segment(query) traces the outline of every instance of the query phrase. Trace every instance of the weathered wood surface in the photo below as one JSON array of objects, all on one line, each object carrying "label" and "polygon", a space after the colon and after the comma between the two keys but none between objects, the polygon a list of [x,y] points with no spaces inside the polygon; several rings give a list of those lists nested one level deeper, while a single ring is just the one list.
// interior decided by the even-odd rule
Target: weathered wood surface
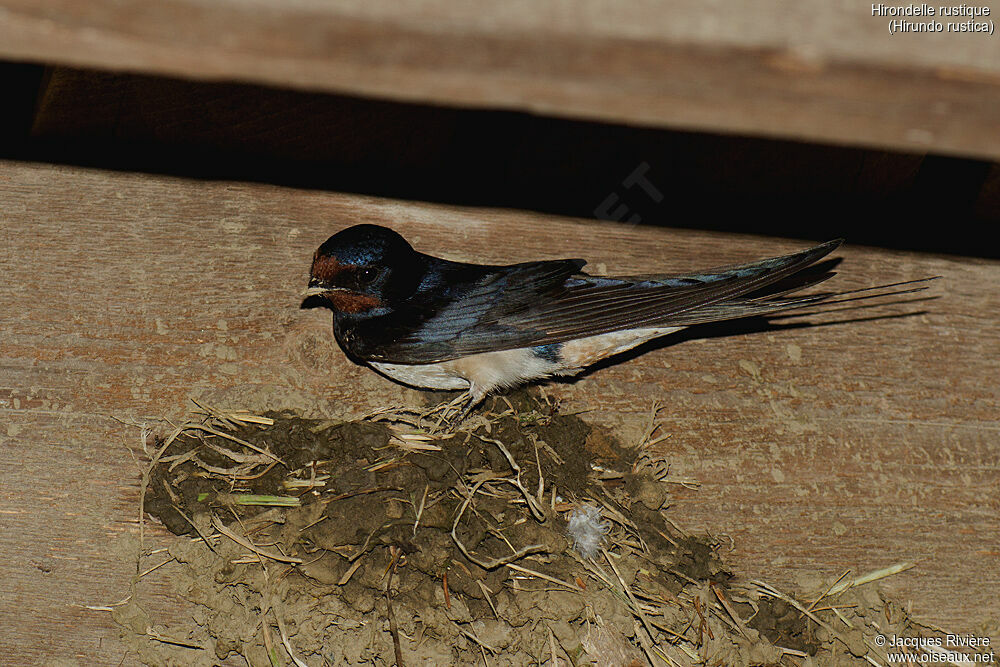
[{"label": "weathered wood surface", "polygon": [[[257,409],[294,407],[316,416],[353,413],[392,401],[415,401],[414,394],[346,361],[329,336],[329,313],[297,309],[311,253],[334,230],[361,221],[393,225],[420,248],[467,260],[514,261],[540,257],[581,256],[614,272],[699,268],[791,250],[801,242],[591,223],[516,212],[461,209],[259,185],[206,182],[10,162],[0,163],[0,595],[0,655],[13,664],[49,664],[56,656],[96,664],[117,664],[124,653],[108,615],[77,606],[112,603],[125,596],[132,564],[115,555],[115,536],[135,530],[139,472],[128,447],[138,447],[138,431],[111,418],[183,417],[193,395],[223,406]],[[639,430],[653,401],[663,403],[672,473],[702,481],[699,491],[676,489],[671,512],[680,525],[733,537],[732,559],[740,573],[781,585],[810,574],[835,575],[918,559],[920,567],[884,582],[893,594],[912,601],[914,616],[958,632],[979,632],[987,620],[1000,618],[1000,527],[1000,387],[1000,263],[847,247],[836,286],[846,288],[939,274],[937,301],[884,309],[882,315],[927,309],[924,315],[691,340],[595,372],[574,384],[552,385],[546,391],[632,438]],[[146,594],[162,615],[176,608],[168,581],[151,575]],[[868,310],[825,315],[826,321],[871,316]]]},{"label": "weathered wood surface", "polygon": [[168,74],[194,78],[247,80],[278,85],[450,104],[521,109],[555,115],[989,157],[1000,157],[1000,41],[984,33],[889,34],[889,17],[873,16],[870,3],[776,0],[739,5],[698,0],[623,4],[614,0],[524,0],[495,7],[439,0],[375,3],[353,0],[222,2],[215,0],[104,0],[82,3],[71,0],[1,0],[0,5],[0,56],[11,59]]}]

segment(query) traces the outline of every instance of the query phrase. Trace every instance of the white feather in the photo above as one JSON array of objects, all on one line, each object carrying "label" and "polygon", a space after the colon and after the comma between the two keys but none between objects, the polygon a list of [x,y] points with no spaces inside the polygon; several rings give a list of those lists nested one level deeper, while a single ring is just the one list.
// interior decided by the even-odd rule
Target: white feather
[{"label": "white feather", "polygon": [[557,375],[575,375],[591,364],[612,355],[621,353],[649,340],[679,330],[680,326],[663,328],[648,328],[620,331],[569,341],[560,346],[556,361],[540,357],[530,347],[477,354],[439,363],[410,365],[373,362],[372,367],[389,378],[414,387],[445,390],[468,389],[475,395],[484,396],[495,389],[512,387],[535,380]]}]

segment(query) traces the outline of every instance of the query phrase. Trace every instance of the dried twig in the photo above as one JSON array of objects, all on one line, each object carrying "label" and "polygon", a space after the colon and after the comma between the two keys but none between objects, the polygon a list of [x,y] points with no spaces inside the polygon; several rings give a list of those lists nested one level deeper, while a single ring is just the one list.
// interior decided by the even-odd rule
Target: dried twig
[{"label": "dried twig", "polygon": [[427,484],[421,500],[418,506],[415,506],[415,519],[412,534],[415,537],[423,513],[430,488],[430,484]]},{"label": "dried twig", "polygon": [[218,553],[215,547],[211,542],[208,535],[206,535],[194,521],[176,505],[172,505],[173,509],[189,524],[198,535],[206,546],[214,553]]},{"label": "dried twig", "polygon": [[353,563],[337,582],[337,585],[340,586],[346,585],[351,578],[364,562],[363,560],[359,559]]},{"label": "dried twig", "polygon": [[636,613],[643,626],[651,639],[655,639],[655,635],[645,614],[642,610],[641,606],[614,563],[611,556],[606,549],[602,547],[601,550],[606,559],[617,578],[624,592],[631,602]]},{"label": "dried twig", "polygon": [[[850,643],[838,632],[830,625],[815,615],[795,599],[779,591],[772,586],[763,582],[754,580],[750,583],[757,587],[759,592],[770,597],[774,597],[780,599],[796,608],[819,626],[824,628],[836,639],[849,649],[851,648]],[[882,657],[877,647],[868,639],[864,637],[864,644],[871,652]],[[865,658],[871,660],[866,654]]]},{"label": "dried twig", "polygon": [[[166,450],[180,434],[183,430],[179,428],[174,431],[154,454],[149,464],[143,472],[142,478],[140,483],[139,506],[139,515],[138,519],[139,527],[139,536],[140,554],[144,549],[144,527],[145,505],[145,498],[153,470]],[[137,573],[140,568],[138,560],[136,566]],[[142,440],[145,441],[145,435]]]},{"label": "dried twig", "polygon": [[547,547],[540,544],[528,545],[505,557],[485,560],[474,557],[458,537],[457,531],[462,518],[472,502],[475,496],[486,483],[490,482],[510,484],[519,490],[533,517],[540,522],[545,520],[545,515],[541,504],[524,486],[520,480],[521,468],[505,445],[498,440],[477,436],[484,441],[495,445],[505,457],[514,473],[514,477],[500,477],[494,473],[486,473],[479,475],[472,488],[465,492],[465,498],[454,520],[451,532],[453,541],[467,558],[484,569],[489,570],[516,561],[530,554],[547,552]]},{"label": "dried twig", "polygon": [[717,587],[713,583],[709,582],[709,587],[718,599],[724,609],[732,619],[735,624],[736,629],[747,639],[751,639],[742,619],[737,614],[729,602]]},{"label": "dried twig", "polygon": [[576,593],[584,592],[578,587],[553,577],[512,563],[509,563],[504,566],[515,571],[542,579],[550,582]]},{"label": "dried twig", "polygon": [[494,603],[491,596],[492,591],[481,581],[477,579],[476,581],[493,613],[495,618],[499,620],[500,618]]},{"label": "dried twig", "polygon": [[253,450],[283,465],[287,466],[278,456],[267,450],[231,434],[224,431],[219,430],[207,425],[194,422],[189,422],[182,427],[183,430],[194,430],[201,431],[208,434],[224,438]]},{"label": "dried twig", "polygon": [[494,654],[498,653],[497,649],[485,643],[481,640],[473,633],[467,630],[457,623],[453,621],[457,629],[465,636],[480,646]]},{"label": "dried twig", "polygon": [[[480,479],[468,493],[455,518],[451,532],[451,536],[456,545],[469,560],[485,570],[491,570],[497,567],[511,563],[529,554],[546,552],[547,548],[540,544],[535,544],[524,547],[505,557],[483,560],[473,556],[464,544],[458,537],[457,532],[461,520],[475,495],[481,486],[490,479]],[[507,477],[498,481],[510,481]],[[526,498],[531,496],[525,492]]]},{"label": "dried twig", "polygon": [[249,540],[239,536],[234,532],[225,526],[219,518],[213,516],[212,521],[212,526],[221,533],[235,542],[259,555],[276,561],[283,562],[294,563],[298,564],[303,562],[303,559],[291,556],[287,556],[277,552],[261,548],[256,546]]},{"label": "dried twig", "polygon": [[903,572],[917,566],[915,563],[907,562],[903,562],[891,566],[867,573],[849,581],[838,580],[839,583],[831,588],[825,596],[831,596],[839,594],[851,588],[857,587],[877,580]]},{"label": "dried twig", "polygon": [[297,667],[309,667],[306,663],[297,657],[292,647],[288,637],[284,622],[276,607],[272,604],[271,609],[277,623],[282,644],[290,657]]},{"label": "dried twig", "polygon": [[404,667],[397,623],[392,604],[392,596],[391,591],[392,577],[395,571],[401,550],[393,546],[390,550],[392,560],[390,564],[386,586],[385,596],[387,605],[387,614],[390,626],[390,631],[393,641],[396,667]]},{"label": "dried twig", "polygon": [[190,649],[207,650],[204,646],[187,641],[173,638],[164,635],[151,628],[146,629],[145,636],[149,638],[163,643]]},{"label": "dried twig", "polygon": [[831,591],[847,577],[851,574],[851,570],[847,570],[826,588],[825,591],[812,602],[807,609],[809,611],[813,611],[817,604],[826,597],[831,594]]},{"label": "dried twig", "polygon": [[520,490],[534,518],[540,522],[545,520],[545,516],[541,505],[527,490],[520,481],[521,469],[510,452],[502,442],[495,439],[479,436],[481,440],[495,445],[504,455],[515,474],[515,478],[504,478],[500,480],[511,484]]}]

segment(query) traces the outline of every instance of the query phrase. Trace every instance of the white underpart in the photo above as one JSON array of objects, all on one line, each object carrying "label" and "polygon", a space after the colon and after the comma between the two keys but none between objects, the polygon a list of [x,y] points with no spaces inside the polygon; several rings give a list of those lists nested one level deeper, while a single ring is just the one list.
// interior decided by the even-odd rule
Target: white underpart
[{"label": "white underpart", "polygon": [[379,363],[370,364],[379,372],[396,381],[415,387],[447,390],[468,389],[472,395],[480,398],[495,389],[513,387],[527,382],[552,376],[569,376],[577,374],[590,365],[607,357],[624,352],[647,341],[679,330],[684,327],[666,327],[636,329],[615,332],[564,342],[560,350],[559,361],[554,362],[538,357],[530,347],[478,354],[439,363],[415,365]]}]

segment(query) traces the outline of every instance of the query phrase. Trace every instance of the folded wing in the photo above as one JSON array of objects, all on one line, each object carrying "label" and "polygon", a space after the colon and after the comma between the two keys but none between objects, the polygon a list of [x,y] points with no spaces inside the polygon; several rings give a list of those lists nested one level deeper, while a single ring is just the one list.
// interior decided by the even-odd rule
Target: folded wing
[{"label": "folded wing", "polygon": [[433,301],[417,298],[395,316],[412,323],[415,316],[423,323],[415,330],[396,329],[389,320],[381,323],[380,335],[366,333],[367,339],[377,343],[365,355],[371,359],[393,363],[433,363],[484,352],[549,344],[630,328],[679,326],[769,313],[810,303],[823,297],[788,297],[784,296],[827,279],[833,273],[806,270],[838,247],[843,240],[834,240],[804,251],[744,264],[721,267],[690,274],[602,278],[579,273],[583,260],[557,260],[494,268],[466,282],[446,299]]}]

